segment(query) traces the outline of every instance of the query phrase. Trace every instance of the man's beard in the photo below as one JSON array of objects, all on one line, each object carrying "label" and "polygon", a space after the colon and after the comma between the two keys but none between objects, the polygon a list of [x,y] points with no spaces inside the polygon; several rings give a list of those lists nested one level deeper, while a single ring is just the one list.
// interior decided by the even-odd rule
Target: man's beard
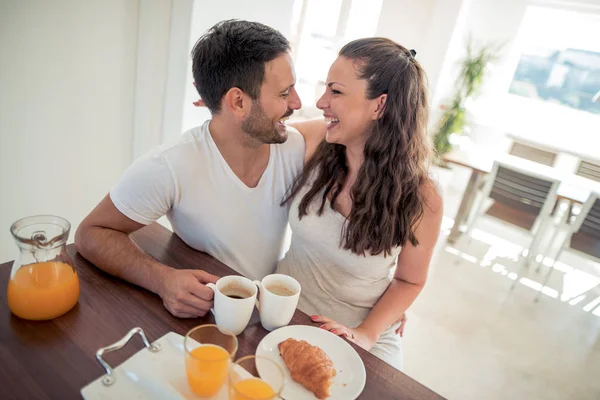
[{"label": "man's beard", "polygon": [[[272,121],[267,115],[262,108],[259,101],[253,101],[252,108],[250,114],[242,124],[241,129],[251,137],[262,143],[269,144],[273,144],[284,143],[287,139],[287,133],[285,129],[281,131],[278,125],[278,121]],[[294,110],[289,110],[282,118],[292,114]]]}]

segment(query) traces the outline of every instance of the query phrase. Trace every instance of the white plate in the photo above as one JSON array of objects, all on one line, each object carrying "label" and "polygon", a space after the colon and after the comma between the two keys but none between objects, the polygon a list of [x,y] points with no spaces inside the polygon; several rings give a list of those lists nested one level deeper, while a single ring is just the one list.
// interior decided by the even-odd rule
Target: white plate
[{"label": "white plate", "polygon": [[366,374],[364,365],[358,353],[344,340],[330,332],[316,327],[300,325],[281,327],[265,336],[258,346],[256,355],[269,358],[277,362],[284,369],[286,376],[286,380],[282,396],[286,400],[317,399],[314,394],[292,379],[289,371],[280,355],[278,348],[279,343],[289,338],[304,340],[313,345],[318,346],[327,354],[332,361],[337,372],[331,387],[331,400],[352,400],[357,398],[364,388],[366,381]]}]

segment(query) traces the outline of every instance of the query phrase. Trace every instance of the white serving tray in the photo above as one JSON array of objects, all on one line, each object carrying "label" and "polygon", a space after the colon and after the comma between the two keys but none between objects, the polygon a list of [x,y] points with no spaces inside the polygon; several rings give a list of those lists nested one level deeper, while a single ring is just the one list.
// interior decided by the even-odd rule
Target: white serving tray
[{"label": "white serving tray", "polygon": [[[84,399],[88,400],[113,399],[165,399],[169,400],[198,399],[188,386],[185,369],[183,341],[184,337],[171,331],[151,344],[147,340],[141,328],[134,328],[121,340],[98,351],[95,356],[107,373],[81,389],[81,393]],[[136,334],[140,334],[146,346],[113,370],[102,358],[102,354],[122,348]],[[228,400],[226,383],[217,394],[210,399],[216,400]]]}]

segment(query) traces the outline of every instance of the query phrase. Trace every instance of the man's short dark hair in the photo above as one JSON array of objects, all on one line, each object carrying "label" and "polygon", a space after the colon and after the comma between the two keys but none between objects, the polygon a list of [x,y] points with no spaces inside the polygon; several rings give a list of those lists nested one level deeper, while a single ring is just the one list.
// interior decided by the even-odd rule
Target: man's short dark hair
[{"label": "man's short dark hair", "polygon": [[221,108],[221,98],[233,87],[237,87],[255,100],[259,98],[260,90],[265,74],[265,63],[273,60],[282,54],[290,50],[290,45],[287,39],[278,31],[261,23],[238,20],[226,20],[218,23],[207,31],[195,44],[191,54],[192,58],[192,69],[196,87],[201,98],[213,114],[218,113]]}]

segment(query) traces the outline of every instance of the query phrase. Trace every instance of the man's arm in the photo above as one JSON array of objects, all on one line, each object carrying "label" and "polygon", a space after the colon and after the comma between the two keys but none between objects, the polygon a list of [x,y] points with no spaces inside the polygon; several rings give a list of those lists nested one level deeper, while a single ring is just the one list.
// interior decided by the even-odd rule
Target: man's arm
[{"label": "man's arm", "polygon": [[310,159],[321,142],[325,139],[326,133],[326,124],[323,118],[321,118],[291,123],[289,125],[297,129],[303,136],[306,144],[305,159],[305,164]]},{"label": "man's arm", "polygon": [[75,247],[80,254],[105,272],[133,283],[159,295],[168,311],[177,317],[190,318],[205,315],[212,305],[213,291],[203,284],[210,282],[216,282],[217,277],[200,270],[177,270],[169,267],[157,261],[147,254],[133,242],[129,235],[145,225],[132,220],[123,214],[116,208],[108,194],[82,222],[77,230],[75,240]]}]

